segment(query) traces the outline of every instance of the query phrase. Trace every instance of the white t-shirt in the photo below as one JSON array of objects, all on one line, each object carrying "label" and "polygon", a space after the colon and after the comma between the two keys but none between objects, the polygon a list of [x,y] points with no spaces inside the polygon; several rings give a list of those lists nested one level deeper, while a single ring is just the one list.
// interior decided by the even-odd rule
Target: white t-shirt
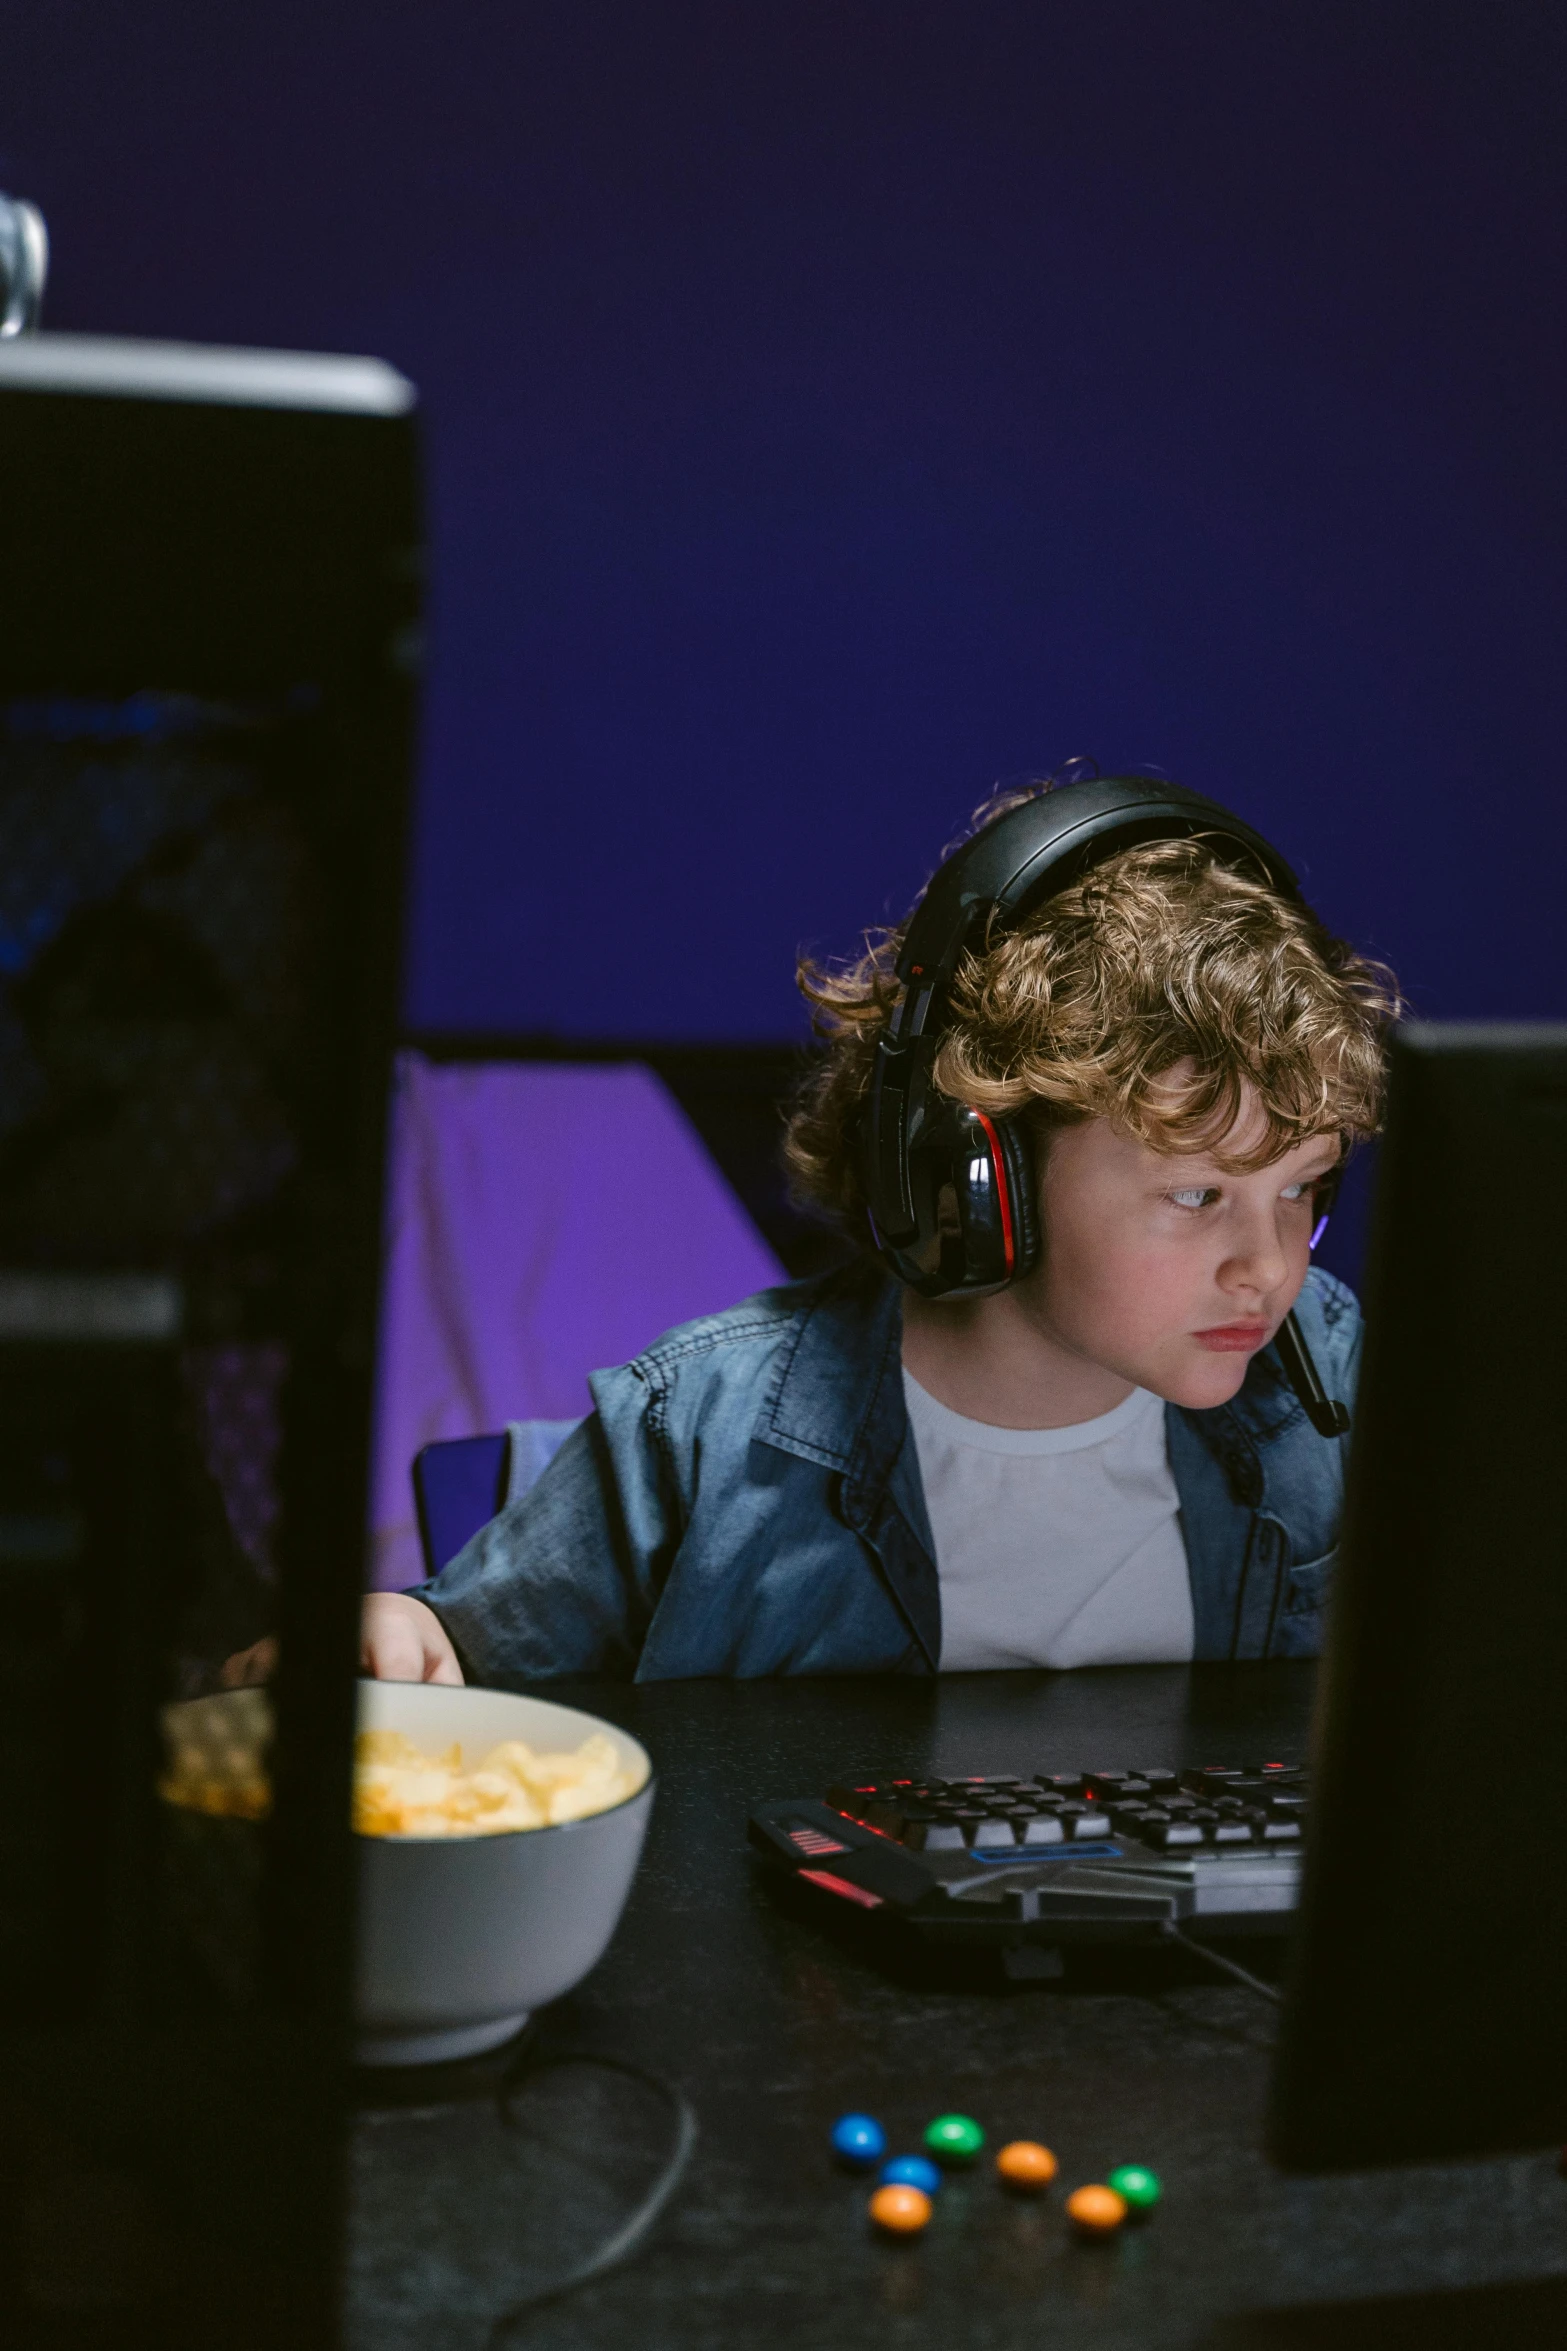
[{"label": "white t-shirt", "polygon": [[1109,1414],[1064,1429],[1016,1430],[971,1420],[938,1403],[904,1370],[905,1391],[935,1545],[942,1613],[941,1670],[1187,1661],[1193,1653],[1194,1626],[1185,1548],[1178,1519],[1179,1498],[1167,1456],[1163,1403],[1139,1388]]}]

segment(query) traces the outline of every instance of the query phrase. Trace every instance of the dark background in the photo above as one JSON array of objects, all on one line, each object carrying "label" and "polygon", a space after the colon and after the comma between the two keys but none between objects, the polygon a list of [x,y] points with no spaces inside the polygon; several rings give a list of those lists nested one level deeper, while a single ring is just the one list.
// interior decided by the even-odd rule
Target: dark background
[{"label": "dark background", "polygon": [[1328,918],[1395,962],[1418,1008],[1437,1015],[1567,1015],[1559,894],[1567,476],[1562,453],[1567,20],[1551,5],[1203,0],[557,0],[274,0],[266,8],[58,0],[10,18],[0,104],[0,183],[44,206],[56,243],[50,326],[380,352],[417,379],[427,408],[433,553],[431,657],[407,1007],[415,1028],[692,1044],[782,1042],[801,1033],[790,973],[797,944],[848,951],[862,926],[902,911],[946,840],[995,781],[1089,754],[1106,767],[1149,762],[1243,810],[1299,863]]}]

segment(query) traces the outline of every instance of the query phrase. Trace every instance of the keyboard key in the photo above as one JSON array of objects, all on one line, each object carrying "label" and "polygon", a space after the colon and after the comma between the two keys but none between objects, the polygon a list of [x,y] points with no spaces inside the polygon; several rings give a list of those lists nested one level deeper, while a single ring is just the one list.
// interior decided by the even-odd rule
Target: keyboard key
[{"label": "keyboard key", "polygon": [[1061,1820],[1051,1815],[1042,1815],[1029,1822],[1022,1832],[1022,1842],[1026,1848],[1035,1848],[1064,1843],[1065,1832]]},{"label": "keyboard key", "polygon": [[1302,1832],[1300,1822],[1290,1820],[1269,1820],[1260,1832],[1264,1842],[1278,1843],[1301,1840]]},{"label": "keyboard key", "polygon": [[1109,1819],[1104,1813],[1097,1811],[1083,1811],[1072,1820],[1069,1833],[1077,1840],[1105,1838],[1110,1834],[1111,1824]]},{"label": "keyboard key", "polygon": [[912,1822],[907,1825],[902,1841],[912,1850],[927,1852],[962,1852],[967,1848],[962,1826],[954,1822],[934,1820],[929,1822]]},{"label": "keyboard key", "polygon": [[1216,1823],[1212,1831],[1213,1841],[1218,1845],[1230,1845],[1249,1844],[1254,1841],[1254,1833],[1251,1825],[1243,1820],[1227,1818]]},{"label": "keyboard key", "polygon": [[1043,1775],[1038,1785],[1064,1797],[1074,1797],[1080,1794],[1085,1785],[1085,1775],[1078,1772]]},{"label": "keyboard key", "polygon": [[972,1837],[972,1844],[975,1849],[991,1849],[1014,1848],[1017,1843],[1016,1831],[1010,1821],[994,1818],[986,1818],[976,1825]]},{"label": "keyboard key", "polygon": [[1300,1775],[1288,1778],[1281,1774],[1245,1771],[1222,1782],[1214,1782],[1209,1791],[1215,1799],[1228,1795],[1250,1802],[1262,1802],[1285,1792],[1304,1793],[1304,1782]]},{"label": "keyboard key", "polygon": [[1172,1820],[1166,1823],[1146,1824],[1140,1833],[1142,1840],[1155,1850],[1171,1850],[1201,1846],[1205,1841],[1205,1831],[1198,1823],[1182,1820]]}]

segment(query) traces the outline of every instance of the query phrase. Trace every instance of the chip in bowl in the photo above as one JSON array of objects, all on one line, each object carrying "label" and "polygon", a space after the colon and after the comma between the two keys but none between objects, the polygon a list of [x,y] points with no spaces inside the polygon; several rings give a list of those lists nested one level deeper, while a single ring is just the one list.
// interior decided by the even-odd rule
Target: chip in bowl
[{"label": "chip in bowl", "polygon": [[641,1779],[623,1766],[612,1740],[597,1732],[573,1750],[541,1751],[513,1738],[492,1746],[473,1770],[464,1770],[462,1746],[455,1744],[436,1756],[425,1752],[397,1729],[373,1729],[360,1732],[355,1747],[353,1824],[358,1833],[377,1836],[473,1837],[555,1826],[611,1809],[636,1791]]}]

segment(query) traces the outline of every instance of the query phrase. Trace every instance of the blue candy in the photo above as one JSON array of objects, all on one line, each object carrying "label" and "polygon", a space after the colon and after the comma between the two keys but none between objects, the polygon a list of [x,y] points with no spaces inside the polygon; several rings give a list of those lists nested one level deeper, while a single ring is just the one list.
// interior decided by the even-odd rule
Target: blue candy
[{"label": "blue candy", "polygon": [[858,2113],[850,2113],[840,2117],[834,2124],[830,2135],[833,2151],[841,2160],[859,2167],[868,2167],[878,2161],[885,2153],[886,2141],[884,2129],[873,2117]]},{"label": "blue candy", "polygon": [[882,2166],[879,2176],[880,2184],[909,2186],[918,2189],[928,2196],[934,2197],[944,2184],[944,2177],[939,2167],[927,2158],[916,2153],[893,2157]]}]

